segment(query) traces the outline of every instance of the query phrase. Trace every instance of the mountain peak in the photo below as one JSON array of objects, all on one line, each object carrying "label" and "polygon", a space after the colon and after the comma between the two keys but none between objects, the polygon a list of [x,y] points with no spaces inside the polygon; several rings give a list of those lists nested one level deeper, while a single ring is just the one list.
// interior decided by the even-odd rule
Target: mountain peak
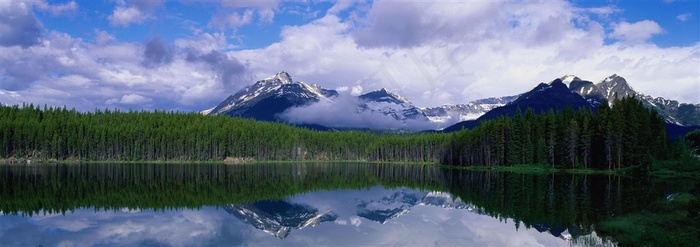
[{"label": "mountain peak", "polygon": [[616,74],[607,77],[602,81],[596,85],[601,91],[606,98],[610,100],[614,98],[616,93],[618,98],[621,98],[633,96],[637,94],[629,85],[626,80],[622,77]]},{"label": "mountain peak", "polygon": [[551,82],[548,84],[551,86],[555,86],[555,85],[559,86],[559,84],[564,85],[564,83],[562,79],[556,78],[558,79],[555,79]]},{"label": "mountain peak", "polygon": [[265,81],[274,80],[279,81],[283,84],[289,84],[293,82],[293,81],[290,75],[285,71],[281,71],[273,76],[266,78]]},{"label": "mountain peak", "polygon": [[560,78],[559,78],[563,83],[568,84],[569,84],[574,81],[580,81],[582,80],[578,77],[574,75],[570,74],[563,76]]},{"label": "mountain peak", "polygon": [[412,104],[409,100],[397,94],[391,92],[385,88],[381,88],[381,89],[364,94],[359,96],[362,100],[368,101],[385,102],[399,104]]},{"label": "mountain peak", "polygon": [[612,75],[607,77],[605,80],[612,80],[617,78],[621,78],[622,77],[616,74],[612,74]]}]

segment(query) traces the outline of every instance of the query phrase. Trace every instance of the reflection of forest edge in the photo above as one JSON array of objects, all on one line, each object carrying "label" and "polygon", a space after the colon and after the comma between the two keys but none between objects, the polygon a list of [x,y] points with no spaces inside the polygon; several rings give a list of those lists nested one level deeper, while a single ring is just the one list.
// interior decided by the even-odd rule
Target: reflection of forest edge
[{"label": "reflection of forest edge", "polygon": [[199,164],[195,165],[179,164],[108,164],[42,165],[36,166],[14,165],[0,165],[2,173],[2,200],[0,200],[0,210],[5,213],[14,213],[30,214],[42,211],[53,212],[63,212],[83,207],[93,207],[106,210],[126,208],[135,209],[197,208],[207,205],[222,205],[252,202],[264,199],[280,199],[300,193],[321,190],[360,189],[380,185],[387,187],[406,187],[445,191],[444,183],[438,180],[440,170],[434,166],[412,165],[350,164],[266,164],[242,165]]},{"label": "reflection of forest edge", "polygon": [[407,187],[424,190],[446,191],[477,207],[488,215],[504,220],[511,219],[516,227],[566,229],[573,235],[583,235],[603,225],[603,233],[622,238],[629,237],[631,227],[643,232],[654,231],[659,234],[645,233],[630,240],[632,244],[642,240],[652,243],[671,242],[683,245],[687,240],[700,239],[700,226],[698,222],[697,201],[700,185],[697,181],[676,179],[670,180],[594,175],[552,174],[526,174],[445,169],[427,165],[337,164],[307,164],[292,164],[220,165],[216,164],[98,164],[19,166],[9,165],[0,166],[2,173],[2,193],[0,208],[4,214],[32,215],[41,212],[65,212],[80,208],[93,207],[97,210],[144,209],[198,208],[204,206],[218,206],[253,202],[265,199],[280,199],[302,193],[321,190],[361,189],[379,185],[387,187]]}]

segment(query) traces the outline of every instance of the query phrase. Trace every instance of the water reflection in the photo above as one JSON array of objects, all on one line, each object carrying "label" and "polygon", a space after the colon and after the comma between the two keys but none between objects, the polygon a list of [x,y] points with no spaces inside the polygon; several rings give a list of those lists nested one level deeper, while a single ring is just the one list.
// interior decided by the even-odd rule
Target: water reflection
[{"label": "water reflection", "polygon": [[[207,165],[161,164],[90,164],[82,165],[0,166],[1,191],[0,210],[0,236],[5,246],[32,245],[343,245],[606,245],[614,243],[615,231],[599,235],[598,226],[619,216],[654,210],[654,202],[667,200],[668,195],[678,198],[688,198],[676,188],[692,189],[693,183],[665,182],[609,176],[565,175],[541,175],[450,170],[427,166],[407,165],[351,164]],[[682,235],[676,243],[687,242]]]},{"label": "water reflection", "polygon": [[263,200],[251,204],[231,205],[224,208],[226,212],[251,225],[272,235],[282,239],[286,238],[289,234],[292,228],[301,229],[311,226],[314,227],[323,222],[336,221],[337,215],[330,210],[323,212],[319,212],[319,210],[305,204],[290,203],[286,201],[275,201]]},{"label": "water reflection", "polygon": [[[95,211],[91,209],[78,209],[71,213],[61,214],[39,214],[29,217],[4,215],[0,236],[3,240],[3,245],[14,246],[47,245],[162,245],[179,246],[202,245],[349,245],[357,246],[378,245],[480,245],[535,245],[558,246],[567,245],[566,241],[532,229],[515,231],[512,224],[470,210],[469,206],[459,201],[453,202],[447,193],[433,193],[405,188],[389,189],[378,186],[363,190],[318,191],[290,197],[281,201],[267,201],[224,207],[204,207],[200,209],[152,210],[139,210]],[[403,213],[378,219],[377,215],[400,208]],[[445,199],[446,204],[434,203]]]}]

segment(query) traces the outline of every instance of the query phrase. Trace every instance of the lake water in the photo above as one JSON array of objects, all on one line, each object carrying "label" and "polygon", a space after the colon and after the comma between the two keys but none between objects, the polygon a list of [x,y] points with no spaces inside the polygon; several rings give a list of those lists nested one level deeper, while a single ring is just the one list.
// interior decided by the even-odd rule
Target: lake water
[{"label": "lake water", "polygon": [[[0,238],[3,246],[105,245],[180,246],[281,245],[366,246],[370,245],[511,246],[560,246],[613,245],[630,237],[616,232],[614,225],[627,216],[657,210],[656,205],[682,198],[699,185],[694,181],[641,179],[607,176],[577,175],[541,175],[454,170],[420,165],[343,164],[257,164],[252,165],[176,164],[0,165],[2,185]],[[672,243],[692,246],[697,241],[696,228],[680,228],[675,231],[690,232],[675,236]]]}]

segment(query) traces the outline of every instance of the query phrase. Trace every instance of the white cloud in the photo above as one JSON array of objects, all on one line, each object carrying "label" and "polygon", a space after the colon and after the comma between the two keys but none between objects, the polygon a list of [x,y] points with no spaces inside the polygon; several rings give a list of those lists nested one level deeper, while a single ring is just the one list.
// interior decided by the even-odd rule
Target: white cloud
[{"label": "white cloud", "polygon": [[151,14],[155,8],[156,8],[164,4],[163,0],[144,0],[140,1],[132,1],[128,4],[124,2],[118,1],[116,6],[112,14],[107,18],[113,26],[124,27],[128,26],[132,24],[140,24],[147,20],[154,18]]},{"label": "white cloud", "polygon": [[362,93],[363,89],[361,85],[356,85],[352,87],[351,91],[351,95],[355,96],[359,96]]},{"label": "white cloud", "polygon": [[247,9],[243,13],[235,12],[231,13],[221,16],[213,18],[210,25],[214,26],[223,27],[227,27],[236,30],[240,27],[249,24],[253,21],[253,14],[254,14],[253,10]]},{"label": "white cloud", "polygon": [[132,105],[139,104],[144,104],[149,103],[153,101],[151,98],[146,97],[136,94],[126,94],[128,95],[123,95],[120,100],[112,99],[111,99],[107,101],[108,104],[113,103],[128,104]]},{"label": "white cloud", "polygon": [[[397,121],[392,117],[379,112],[375,112],[367,110],[362,112],[359,108],[360,103],[354,94],[339,93],[341,94],[332,100],[332,102],[322,101],[309,105],[300,107],[290,108],[280,115],[280,118],[292,123],[305,124],[316,124],[344,128],[360,128],[375,129],[379,127],[412,131],[430,129],[436,129],[444,126],[419,120],[408,120],[404,123]],[[354,90],[358,87],[353,87]]]},{"label": "white cloud", "polygon": [[234,33],[242,26],[254,23],[257,17],[258,24],[269,24],[273,23],[275,15],[279,5],[280,1],[273,0],[271,1],[222,1],[219,3],[223,10],[212,18],[208,25],[222,28],[224,27],[232,29]]},{"label": "white cloud", "polygon": [[350,220],[350,224],[356,227],[359,227],[362,223],[362,221],[360,217],[355,216],[351,216],[349,220]]},{"label": "white cloud", "polygon": [[40,9],[44,11],[47,11],[54,15],[60,15],[62,14],[75,12],[78,8],[78,4],[74,1],[67,2],[65,3],[52,5],[42,0],[43,1],[38,1],[36,5]]},{"label": "white cloud", "polygon": [[114,10],[113,14],[108,17],[112,25],[119,26],[123,27],[128,26],[133,23],[141,23],[145,20],[149,18],[146,14],[141,12],[138,8],[134,7],[117,6]]},{"label": "white cloud", "polygon": [[199,33],[193,37],[176,39],[174,42],[175,46],[182,49],[194,49],[204,53],[222,49],[227,48],[228,45],[226,39],[226,35],[222,32],[217,32],[215,33]]},{"label": "white cloud", "polygon": [[[328,88],[346,88],[348,94],[387,88],[408,98],[419,107],[463,103],[482,98],[519,94],[530,89],[538,83],[572,73],[594,82],[616,73],[626,78],[636,90],[652,95],[700,104],[698,77],[700,53],[698,44],[665,48],[647,42],[650,38],[664,32],[658,24],[650,20],[630,23],[611,19],[617,8],[581,9],[563,1],[533,2],[491,2],[450,4],[421,2],[400,2],[361,3],[349,8],[340,2],[324,16],[305,24],[281,27],[280,41],[260,49],[238,50],[227,42],[228,31],[206,32],[198,28],[189,36],[179,36],[174,42],[162,41],[168,56],[157,66],[143,67],[146,44],[118,41],[112,31],[95,30],[94,41],[45,30],[32,11],[32,4],[19,1],[0,1],[0,65],[0,101],[12,104],[25,102],[74,107],[80,110],[104,108],[109,100],[121,101],[124,95],[137,95],[151,99],[150,107],[194,111],[210,107],[254,81],[284,70],[296,78]],[[277,10],[278,2],[258,1],[254,2],[224,1],[226,8],[234,8],[241,22],[265,21],[265,9]],[[149,18],[162,2],[117,3],[115,9],[135,8],[141,15]],[[255,4],[249,18],[239,4]],[[394,29],[397,25],[415,23],[414,29]],[[350,15],[344,20],[335,14],[340,12]],[[611,15],[606,18],[593,18],[593,15]],[[374,22],[357,21],[365,17]],[[606,43],[611,38],[621,42]]]},{"label": "white cloud", "polygon": [[117,39],[106,31],[95,29],[95,43],[100,46],[105,45],[116,40]]},{"label": "white cloud", "polygon": [[644,20],[637,22],[633,23],[629,23],[625,21],[620,22],[613,25],[613,31],[610,35],[611,38],[619,40],[625,42],[637,43],[644,42],[651,38],[652,36],[663,33],[663,29],[655,22],[650,20]]},{"label": "white cloud", "polygon": [[684,14],[680,14],[676,16],[676,19],[681,22],[685,22],[691,19],[692,17],[692,13],[682,13]]},{"label": "white cloud", "polygon": [[38,20],[32,10],[32,2],[16,1],[0,1],[0,46],[17,46],[28,47],[39,43],[45,30],[42,23]]},{"label": "white cloud", "polygon": [[[215,104],[228,95],[243,87],[249,80],[243,76],[246,72],[245,65],[232,57],[211,51],[204,53],[187,46],[188,42],[184,42],[182,47],[171,48],[164,63],[159,63],[157,67],[142,66],[146,44],[120,42],[110,39],[111,35],[96,30],[97,36],[109,37],[105,39],[96,38],[96,43],[89,43],[62,33],[50,32],[40,44],[25,49],[18,46],[4,47],[0,46],[0,63],[5,65],[0,70],[0,89],[7,93],[0,95],[0,101],[10,104],[20,104],[25,101],[43,105],[74,107],[79,110],[92,110],[96,108],[133,106],[146,109],[165,109],[193,111]],[[195,55],[192,61],[187,60],[189,55]]]},{"label": "white cloud", "polygon": [[605,6],[601,7],[597,7],[581,9],[585,12],[587,12],[599,15],[606,16],[617,13],[621,12],[623,11],[619,8],[615,6]]},{"label": "white cloud", "polygon": [[[645,93],[692,103],[698,103],[698,62],[697,47],[662,48],[644,43],[652,36],[664,32],[659,25],[652,21],[614,23],[614,30],[606,30],[607,23],[601,23],[588,16],[617,13],[618,9],[611,7],[595,10],[582,10],[562,1],[551,1],[544,3],[519,3],[491,2],[457,5],[419,2],[375,3],[366,13],[374,23],[357,23],[329,14],[305,25],[284,27],[280,41],[262,49],[229,52],[241,60],[248,61],[255,78],[263,78],[282,70],[289,71],[294,77],[329,88],[360,86],[369,90],[386,87],[410,99],[418,106],[424,107],[450,103],[464,103],[481,98],[514,95],[533,88],[538,83],[572,73],[582,78],[596,82],[614,73],[625,76],[634,88]],[[407,23],[414,23],[411,30],[393,29]],[[664,87],[659,81],[673,82],[675,87]],[[606,38],[615,38],[623,42],[605,43]],[[419,16],[422,21],[408,20]]]},{"label": "white cloud", "polygon": [[259,11],[258,14],[260,22],[265,23],[272,23],[275,15],[274,9],[264,9]]}]

